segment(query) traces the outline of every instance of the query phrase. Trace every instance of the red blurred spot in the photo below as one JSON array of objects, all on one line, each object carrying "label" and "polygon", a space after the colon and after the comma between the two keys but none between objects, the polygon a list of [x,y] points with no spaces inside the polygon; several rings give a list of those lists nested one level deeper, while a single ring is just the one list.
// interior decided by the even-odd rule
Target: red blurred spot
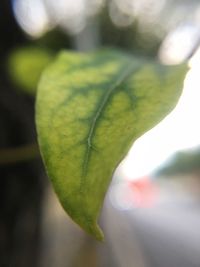
[{"label": "red blurred spot", "polygon": [[144,208],[152,207],[155,203],[157,199],[158,195],[158,189],[150,179],[151,178],[145,177],[144,178],[133,181],[128,181],[128,186],[131,190],[132,194],[132,201],[134,202],[134,206]]}]

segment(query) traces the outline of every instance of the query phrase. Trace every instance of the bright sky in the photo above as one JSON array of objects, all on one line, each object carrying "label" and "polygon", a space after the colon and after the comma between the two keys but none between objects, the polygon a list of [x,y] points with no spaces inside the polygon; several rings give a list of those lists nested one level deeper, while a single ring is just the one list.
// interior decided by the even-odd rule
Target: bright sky
[{"label": "bright sky", "polygon": [[177,106],[171,114],[170,114],[158,125],[135,142],[126,160],[122,165],[122,170],[127,177],[134,179],[146,175],[157,167],[170,155],[179,150],[189,148],[200,145],[200,122],[199,124],[200,109],[200,51],[198,51],[190,62],[191,69],[188,73],[185,80],[183,93]]}]

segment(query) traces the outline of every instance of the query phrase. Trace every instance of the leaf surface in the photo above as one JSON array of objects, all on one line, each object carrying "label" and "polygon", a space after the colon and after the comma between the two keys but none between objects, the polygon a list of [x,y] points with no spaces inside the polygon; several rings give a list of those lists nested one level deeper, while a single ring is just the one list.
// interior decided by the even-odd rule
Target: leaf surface
[{"label": "leaf surface", "polygon": [[97,220],[105,194],[110,182],[114,170],[127,153],[133,142],[146,131],[152,127],[171,111],[174,107],[181,93],[183,80],[187,69],[185,65],[167,67],[151,61],[137,58],[115,50],[103,50],[95,53],[85,54],[64,51],[57,58],[44,72],[40,81],[37,96],[36,119],[40,148],[47,170],[48,174],[51,179],[56,192],[62,205],[72,219],[88,232],[98,239],[103,239],[103,234],[97,224]]}]

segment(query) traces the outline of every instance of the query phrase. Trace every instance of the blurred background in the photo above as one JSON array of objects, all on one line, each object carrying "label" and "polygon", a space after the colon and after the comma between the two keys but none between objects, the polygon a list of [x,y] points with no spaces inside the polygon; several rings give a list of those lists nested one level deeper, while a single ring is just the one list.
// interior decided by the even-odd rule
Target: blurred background
[{"label": "blurred background", "polygon": [[[0,32],[1,36],[0,49],[0,200],[0,266],[18,267],[86,267],[105,267],[109,266],[130,267],[200,267],[200,261],[200,183],[200,127],[198,123],[200,111],[199,98],[200,70],[200,2],[196,0],[78,0],[0,0]],[[131,53],[158,60],[164,64],[176,64],[187,61],[190,68],[184,82],[183,94],[175,110],[158,125],[135,142],[126,158],[115,172],[101,215],[100,224],[105,232],[105,243],[99,243],[88,236],[71,221],[61,208],[45,174],[44,168],[39,155],[36,138],[34,118],[34,107],[36,87],[42,70],[49,64],[59,50],[68,49],[83,51],[92,51],[103,46],[117,47]]]}]

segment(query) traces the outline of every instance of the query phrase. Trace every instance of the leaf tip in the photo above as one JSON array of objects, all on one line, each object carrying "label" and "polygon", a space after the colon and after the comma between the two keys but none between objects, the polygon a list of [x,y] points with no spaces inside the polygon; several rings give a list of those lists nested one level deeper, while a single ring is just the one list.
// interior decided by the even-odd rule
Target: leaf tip
[{"label": "leaf tip", "polygon": [[104,236],[103,232],[99,226],[97,225],[99,224],[95,224],[93,228],[91,229],[92,231],[92,235],[99,241],[104,241]]}]

